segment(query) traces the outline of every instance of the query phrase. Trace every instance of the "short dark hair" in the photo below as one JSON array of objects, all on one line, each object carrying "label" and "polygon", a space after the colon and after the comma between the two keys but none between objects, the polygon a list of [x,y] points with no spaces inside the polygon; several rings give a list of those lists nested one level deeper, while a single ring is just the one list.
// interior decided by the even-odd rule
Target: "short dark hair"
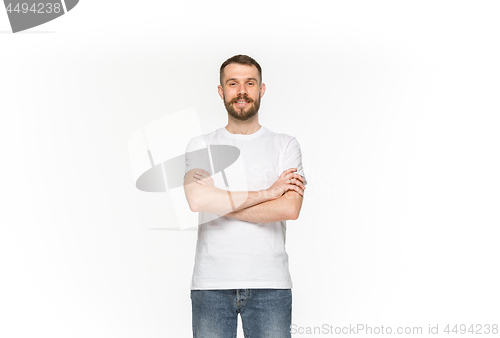
[{"label": "short dark hair", "polygon": [[224,69],[227,65],[235,63],[245,65],[254,66],[257,68],[259,75],[260,79],[260,83],[262,83],[262,73],[261,66],[252,58],[246,55],[242,55],[240,54],[232,57],[228,59],[221,65],[220,70],[220,84],[223,85],[223,81]]}]

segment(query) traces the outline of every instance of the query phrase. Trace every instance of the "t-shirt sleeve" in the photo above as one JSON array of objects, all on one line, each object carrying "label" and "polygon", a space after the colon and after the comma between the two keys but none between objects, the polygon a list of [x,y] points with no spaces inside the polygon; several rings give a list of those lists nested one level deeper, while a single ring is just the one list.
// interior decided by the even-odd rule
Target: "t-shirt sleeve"
[{"label": "t-shirt sleeve", "polygon": [[201,135],[190,140],[186,148],[185,155],[185,163],[186,165],[185,170],[185,174],[189,171],[193,169],[202,169],[206,171],[211,174],[211,169],[208,151],[203,135]]},{"label": "t-shirt sleeve", "polygon": [[285,170],[292,168],[297,168],[296,173],[300,175],[304,178],[304,185],[308,184],[307,183],[302,164],[301,153],[300,145],[295,137],[291,139],[286,147],[283,158],[280,164],[280,169],[279,176]]}]

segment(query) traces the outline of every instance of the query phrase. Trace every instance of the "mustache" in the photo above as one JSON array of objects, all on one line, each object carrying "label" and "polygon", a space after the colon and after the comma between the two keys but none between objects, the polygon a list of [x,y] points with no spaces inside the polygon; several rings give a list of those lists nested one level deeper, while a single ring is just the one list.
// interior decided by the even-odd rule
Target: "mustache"
[{"label": "mustache", "polygon": [[231,104],[237,102],[235,101],[243,100],[241,99],[248,101],[250,103],[254,102],[254,100],[246,96],[240,96],[233,98],[230,102]]}]

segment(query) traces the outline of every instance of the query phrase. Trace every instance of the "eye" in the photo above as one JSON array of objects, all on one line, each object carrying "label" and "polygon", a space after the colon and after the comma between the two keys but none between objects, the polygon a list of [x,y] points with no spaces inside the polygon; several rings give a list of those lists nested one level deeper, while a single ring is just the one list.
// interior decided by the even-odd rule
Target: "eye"
[{"label": "eye", "polygon": [[252,82],[248,82],[248,85],[252,85],[251,86],[255,84]]}]

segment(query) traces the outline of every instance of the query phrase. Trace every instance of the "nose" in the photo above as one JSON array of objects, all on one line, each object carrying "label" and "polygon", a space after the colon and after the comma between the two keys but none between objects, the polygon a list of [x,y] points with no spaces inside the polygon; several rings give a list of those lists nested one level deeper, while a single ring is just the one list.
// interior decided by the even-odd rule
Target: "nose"
[{"label": "nose", "polygon": [[246,96],[247,94],[246,86],[244,84],[240,84],[238,88],[238,95],[242,95]]}]

